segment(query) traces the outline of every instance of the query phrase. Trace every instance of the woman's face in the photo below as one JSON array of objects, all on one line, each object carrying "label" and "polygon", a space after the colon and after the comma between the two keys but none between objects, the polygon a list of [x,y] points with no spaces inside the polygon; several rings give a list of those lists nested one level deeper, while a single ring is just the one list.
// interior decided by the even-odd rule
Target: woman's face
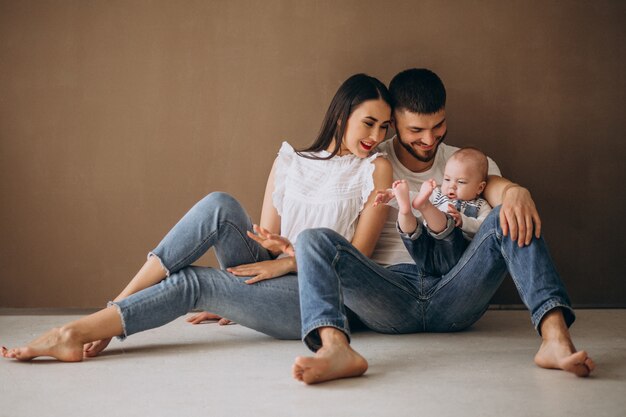
[{"label": "woman's face", "polygon": [[384,140],[390,124],[391,112],[390,106],[383,99],[376,99],[363,102],[353,110],[347,121],[339,155],[353,154],[363,159]]}]

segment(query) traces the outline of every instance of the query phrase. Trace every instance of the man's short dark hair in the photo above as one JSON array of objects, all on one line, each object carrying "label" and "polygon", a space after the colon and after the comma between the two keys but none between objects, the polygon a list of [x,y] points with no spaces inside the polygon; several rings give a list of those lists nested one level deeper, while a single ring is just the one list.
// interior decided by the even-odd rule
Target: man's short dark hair
[{"label": "man's short dark hair", "polygon": [[441,110],[445,107],[446,97],[446,92],[442,81],[435,73],[427,69],[421,68],[422,69],[413,68],[398,73],[392,80],[389,86],[389,90],[392,97],[394,109],[407,110],[413,113],[426,114],[432,114]]}]

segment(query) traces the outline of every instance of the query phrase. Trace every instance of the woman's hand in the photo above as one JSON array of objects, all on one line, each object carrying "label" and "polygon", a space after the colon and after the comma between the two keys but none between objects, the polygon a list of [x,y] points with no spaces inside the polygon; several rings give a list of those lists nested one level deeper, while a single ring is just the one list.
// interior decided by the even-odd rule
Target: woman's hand
[{"label": "woman's hand", "polygon": [[380,204],[384,204],[388,203],[394,199],[395,197],[394,192],[393,194],[393,189],[387,189],[385,190],[377,190],[377,193],[374,200],[373,207],[375,207],[379,205]]},{"label": "woman's hand", "polygon": [[541,234],[541,221],[533,200],[530,193],[527,189],[516,184],[511,184],[505,188],[502,194],[502,204],[500,212],[500,221],[504,236],[510,235],[511,240],[517,241],[519,247],[530,244],[534,233],[535,237],[539,238]]},{"label": "woman's hand", "polygon": [[252,284],[264,280],[275,278],[296,271],[295,257],[286,257],[273,260],[264,261],[250,264],[246,264],[226,269],[226,271],[236,276],[253,277],[243,282],[247,284]]},{"label": "woman's hand", "polygon": [[234,324],[229,320],[218,315],[208,312],[201,312],[195,314],[185,320],[194,325],[203,323],[207,321],[217,321],[217,325],[223,325]]},{"label": "woman's hand", "polygon": [[247,235],[273,254],[278,255],[284,253],[290,256],[295,256],[295,252],[292,244],[287,238],[270,232],[261,226],[255,224],[252,229],[257,233],[255,234],[249,231],[248,230]]},{"label": "woman's hand", "polygon": [[106,348],[112,339],[111,337],[103,339],[88,343],[84,345],[83,350],[83,355],[86,357],[93,357],[97,356],[100,352]]}]

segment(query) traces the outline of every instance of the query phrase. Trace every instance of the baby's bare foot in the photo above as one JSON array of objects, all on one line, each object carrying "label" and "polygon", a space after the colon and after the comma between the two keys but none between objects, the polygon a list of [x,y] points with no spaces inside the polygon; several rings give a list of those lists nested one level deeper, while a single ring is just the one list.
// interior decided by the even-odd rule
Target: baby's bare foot
[{"label": "baby's bare foot", "polygon": [[72,362],[81,361],[83,358],[83,344],[73,330],[56,328],[49,331],[30,343],[26,346],[17,348],[9,349],[2,347],[1,353],[3,357],[16,359],[22,361],[26,361],[41,356],[51,356],[61,361]]},{"label": "baby's bare foot", "polygon": [[407,182],[404,180],[396,180],[392,185],[392,189],[396,199],[398,203],[398,209],[401,214],[411,214],[411,206],[409,194],[409,188]]},{"label": "baby's bare foot", "polygon": [[413,199],[412,203],[412,207],[418,210],[421,210],[426,202],[428,202],[431,195],[433,191],[437,185],[434,179],[429,179],[422,184],[419,191],[417,196]]}]

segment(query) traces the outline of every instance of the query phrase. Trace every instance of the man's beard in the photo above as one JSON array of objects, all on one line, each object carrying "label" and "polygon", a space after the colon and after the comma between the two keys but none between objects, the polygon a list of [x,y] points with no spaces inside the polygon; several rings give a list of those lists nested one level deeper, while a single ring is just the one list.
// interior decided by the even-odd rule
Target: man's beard
[{"label": "man's beard", "polygon": [[420,156],[410,145],[403,142],[399,133],[396,131],[396,135],[402,147],[411,155],[416,159],[422,162],[426,163],[431,161],[435,158],[439,145],[444,141],[447,134],[447,130],[442,137],[438,140],[436,146],[432,150],[430,154],[426,156]]}]

